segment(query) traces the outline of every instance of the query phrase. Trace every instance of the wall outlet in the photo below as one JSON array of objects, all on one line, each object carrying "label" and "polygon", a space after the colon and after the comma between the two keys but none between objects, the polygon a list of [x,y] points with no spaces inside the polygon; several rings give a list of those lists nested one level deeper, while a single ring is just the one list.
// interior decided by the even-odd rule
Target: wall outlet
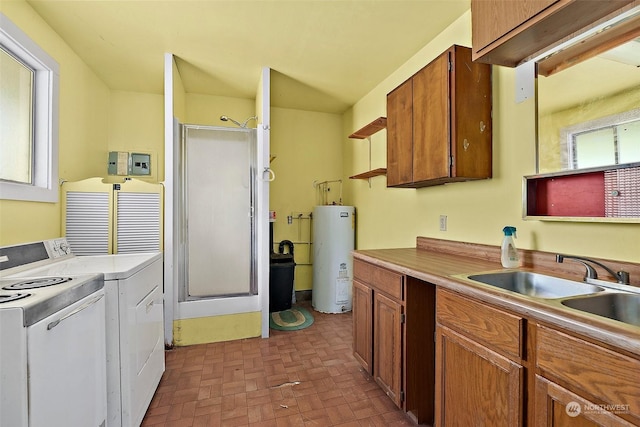
[{"label": "wall outlet", "polygon": [[439,220],[439,227],[440,231],[446,231],[447,229],[447,216],[445,215],[440,215]]}]

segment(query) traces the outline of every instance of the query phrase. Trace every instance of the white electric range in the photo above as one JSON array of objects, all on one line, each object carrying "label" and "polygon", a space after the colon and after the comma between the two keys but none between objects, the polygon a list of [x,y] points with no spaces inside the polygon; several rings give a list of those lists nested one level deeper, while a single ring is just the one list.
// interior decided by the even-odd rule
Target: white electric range
[{"label": "white electric range", "polygon": [[65,238],[45,242],[57,256],[40,267],[16,274],[11,277],[28,275],[58,276],[103,273],[106,305],[107,400],[107,426],[121,427],[139,426],[156,390],[164,370],[163,285],[163,261],[162,252],[87,256],[75,256],[71,251]]},{"label": "white electric range", "polygon": [[[107,415],[105,327],[105,294],[102,274],[65,275],[52,277],[29,274],[29,266],[36,265],[48,257],[45,246],[40,242],[0,248],[0,425],[15,427],[67,426],[76,425],[104,427]],[[24,278],[7,278],[3,276],[22,269]]]}]

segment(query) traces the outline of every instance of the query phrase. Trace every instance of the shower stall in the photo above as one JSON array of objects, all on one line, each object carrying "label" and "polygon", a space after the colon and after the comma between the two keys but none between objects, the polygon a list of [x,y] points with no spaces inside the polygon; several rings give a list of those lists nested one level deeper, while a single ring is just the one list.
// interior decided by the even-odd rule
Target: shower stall
[{"label": "shower stall", "polygon": [[256,262],[256,223],[255,219],[257,142],[256,129],[206,126],[183,124],[181,128],[178,198],[177,219],[179,223],[179,261],[178,265],[179,289],[179,302],[257,295]]}]

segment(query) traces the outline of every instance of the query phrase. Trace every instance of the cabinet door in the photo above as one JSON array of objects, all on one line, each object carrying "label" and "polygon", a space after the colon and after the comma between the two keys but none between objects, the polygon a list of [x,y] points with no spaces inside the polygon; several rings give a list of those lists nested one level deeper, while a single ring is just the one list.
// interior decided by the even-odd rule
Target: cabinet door
[{"label": "cabinet door", "polygon": [[600,426],[615,427],[630,427],[636,425],[622,419],[611,412],[602,410],[595,404],[540,376],[536,376],[535,419],[535,427],[596,427]]},{"label": "cabinet door", "polygon": [[375,380],[398,407],[402,405],[401,391],[402,365],[402,317],[403,306],[380,293],[374,293],[374,312],[373,316],[374,322],[374,348],[373,359],[374,367],[373,371]]},{"label": "cabinet door", "polygon": [[412,90],[412,81],[408,80],[393,91],[387,95],[387,187],[398,186],[409,184],[413,181],[412,169],[413,145],[412,125],[413,121]]},{"label": "cabinet door", "polygon": [[483,179],[492,177],[492,66],[472,61],[470,49],[456,45],[451,52],[452,71],[450,77],[451,83],[450,146],[452,161],[452,167],[450,173],[453,178],[476,179]]},{"label": "cabinet door", "polygon": [[516,2],[512,1],[496,0],[474,0],[472,3],[472,20],[474,25],[472,27],[473,49],[476,52],[484,48],[517,27],[528,21],[549,6],[557,2],[559,0],[521,0]]},{"label": "cabinet door", "polygon": [[436,425],[443,427],[472,426],[515,427],[523,425],[523,390],[524,368],[520,365],[463,336],[458,334],[447,328],[438,325],[436,332]]},{"label": "cabinet door", "polygon": [[372,310],[373,306],[372,295],[372,289],[356,280],[353,280],[353,346],[354,356],[368,373],[372,375]]},{"label": "cabinet door", "polygon": [[580,0],[471,0],[473,60],[487,63],[514,67],[526,59],[548,48],[567,37],[573,36],[587,30],[600,20],[612,18],[614,14],[619,14],[626,5],[631,5],[634,0],[614,0],[602,1]]},{"label": "cabinet door", "polygon": [[441,55],[412,77],[413,87],[413,181],[417,182],[450,177],[450,114],[449,107],[450,103],[449,80],[449,50]]},{"label": "cabinet door", "polygon": [[627,409],[619,417],[634,420],[636,425],[640,425],[640,395],[638,387],[640,376],[640,359],[621,353],[610,348],[606,348],[576,336],[547,327],[539,325],[535,333],[536,349],[536,367],[538,373],[570,388],[580,394],[591,397],[595,403],[602,404],[623,406]]}]

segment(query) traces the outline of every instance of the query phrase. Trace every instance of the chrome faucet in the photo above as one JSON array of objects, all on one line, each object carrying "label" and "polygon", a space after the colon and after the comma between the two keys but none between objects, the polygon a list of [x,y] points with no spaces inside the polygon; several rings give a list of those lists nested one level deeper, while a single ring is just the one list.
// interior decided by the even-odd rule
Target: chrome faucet
[{"label": "chrome faucet", "polygon": [[567,255],[557,254],[556,257],[556,263],[563,263],[564,259],[572,259],[577,261],[583,264],[586,268],[585,282],[590,280],[588,279],[599,279],[595,268],[590,264],[594,264],[601,267],[607,271],[611,276],[615,277],[618,283],[628,285],[630,284],[630,278],[629,273],[625,271],[621,271],[615,272],[611,269],[603,264],[597,261],[587,258],[576,256],[571,256]]}]

